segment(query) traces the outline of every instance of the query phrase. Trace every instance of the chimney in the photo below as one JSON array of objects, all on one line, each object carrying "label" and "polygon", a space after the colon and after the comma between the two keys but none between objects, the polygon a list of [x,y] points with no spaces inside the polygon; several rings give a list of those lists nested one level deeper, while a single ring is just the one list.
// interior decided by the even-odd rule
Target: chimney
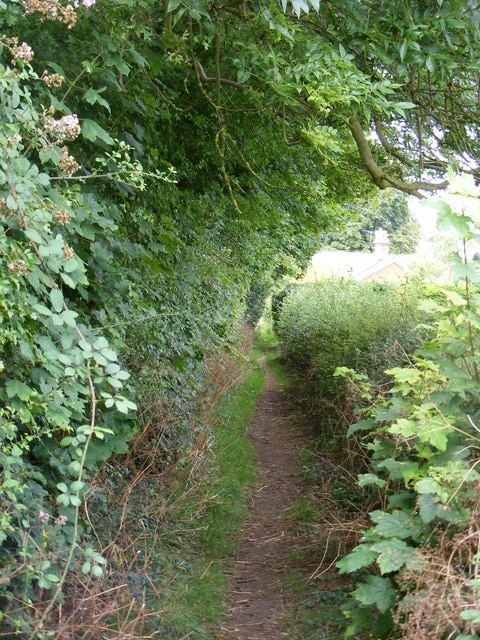
[{"label": "chimney", "polygon": [[389,253],[389,248],[390,242],[388,238],[388,234],[387,230],[380,228],[375,231],[373,246],[374,253],[378,260],[381,260],[386,257]]}]

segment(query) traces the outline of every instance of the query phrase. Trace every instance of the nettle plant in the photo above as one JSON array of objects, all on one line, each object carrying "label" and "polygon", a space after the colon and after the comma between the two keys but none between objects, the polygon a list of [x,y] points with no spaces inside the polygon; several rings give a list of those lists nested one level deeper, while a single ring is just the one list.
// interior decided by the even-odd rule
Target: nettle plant
[{"label": "nettle plant", "polygon": [[[59,74],[36,74],[29,64],[35,52],[15,37],[0,36],[0,268],[0,502],[3,508],[0,517],[0,624],[26,637],[43,637],[41,630],[52,607],[61,600],[63,586],[71,570],[100,577],[104,560],[86,540],[81,508],[88,491],[89,472],[97,462],[108,458],[115,451],[124,451],[135,430],[135,404],[129,399],[128,374],[121,366],[111,342],[91,321],[88,302],[90,285],[85,264],[72,247],[79,238],[92,238],[93,229],[100,229],[104,235],[115,232],[115,224],[102,214],[102,205],[74,180],[80,166],[69,151],[69,143],[82,134],[77,115],[57,112],[54,107],[40,108],[35,102],[33,88],[40,83],[50,88],[63,82]],[[129,163],[128,150],[124,146],[110,153],[122,155],[118,175],[108,176],[127,183],[132,168],[131,187],[143,188],[142,170],[137,163]],[[26,11],[56,6],[58,11],[43,16],[73,26],[77,4],[61,11],[55,2],[25,3]],[[38,600],[46,589],[50,594],[34,629],[21,612]],[[84,0],[83,8],[93,4]]]},{"label": "nettle plant", "polygon": [[365,627],[371,629],[374,637],[445,638],[472,640],[479,637],[480,625],[478,566],[480,533],[479,464],[480,428],[479,424],[480,342],[480,265],[468,249],[480,240],[475,219],[466,214],[466,206],[478,207],[478,195],[471,183],[458,180],[452,181],[465,197],[458,210],[445,202],[438,203],[438,224],[463,238],[463,250],[453,257],[452,274],[455,284],[434,288],[422,305],[434,320],[429,330],[431,337],[414,355],[409,366],[387,370],[393,384],[388,393],[376,394],[366,378],[346,368],[336,370],[336,375],[347,378],[367,405],[359,410],[359,420],[350,427],[349,436],[363,435],[364,445],[370,456],[370,471],[359,476],[359,486],[372,486],[380,490],[384,498],[370,515],[372,526],[363,532],[359,545],[337,563],[340,573],[357,573],[362,576],[352,594],[353,600],[345,615],[350,619],[349,638]]}]

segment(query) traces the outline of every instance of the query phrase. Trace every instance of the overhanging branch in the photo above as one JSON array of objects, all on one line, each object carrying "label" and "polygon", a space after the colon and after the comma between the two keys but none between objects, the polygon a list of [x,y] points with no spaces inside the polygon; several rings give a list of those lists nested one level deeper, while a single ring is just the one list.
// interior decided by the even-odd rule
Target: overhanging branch
[{"label": "overhanging branch", "polygon": [[243,91],[248,89],[247,85],[242,84],[227,78],[223,78],[211,77],[207,76],[200,62],[196,58],[194,61],[198,74],[198,76],[202,84],[221,84],[229,86],[234,88],[238,90],[243,90]]},{"label": "overhanging branch", "polygon": [[448,180],[440,183],[433,183],[422,181],[409,182],[395,178],[383,170],[377,163],[373,157],[369,143],[361,126],[359,120],[355,116],[351,116],[348,122],[362,162],[369,173],[373,181],[379,188],[384,189],[389,187],[393,187],[408,194],[413,195],[421,199],[426,197],[420,190],[432,192],[448,187]]}]

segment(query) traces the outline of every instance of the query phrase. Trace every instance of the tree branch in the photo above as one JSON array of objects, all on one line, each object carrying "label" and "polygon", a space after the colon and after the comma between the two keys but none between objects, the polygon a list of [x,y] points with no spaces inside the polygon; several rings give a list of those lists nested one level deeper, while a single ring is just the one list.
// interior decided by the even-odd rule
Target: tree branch
[{"label": "tree branch", "polygon": [[[400,161],[403,164],[412,167],[416,166],[414,162],[405,155],[400,152],[386,137],[382,124],[378,118],[374,119],[375,130],[381,144],[388,154]],[[430,157],[429,158],[423,157],[423,167],[429,167],[433,169],[446,170],[448,167],[448,163],[439,159]]]},{"label": "tree branch", "polygon": [[240,90],[247,90],[248,86],[237,82],[230,79],[224,78],[210,77],[206,75],[202,65],[196,58],[194,61],[196,67],[200,81],[204,84],[218,84],[218,83],[233,87],[234,88]]},{"label": "tree branch", "polygon": [[385,172],[377,163],[373,157],[369,143],[357,117],[351,116],[348,122],[363,164],[366,168],[372,178],[373,182],[381,189],[392,187],[421,199],[426,197],[420,190],[431,192],[448,187],[448,181],[444,181],[440,183],[431,183],[423,181],[407,182],[403,180],[397,179]]}]

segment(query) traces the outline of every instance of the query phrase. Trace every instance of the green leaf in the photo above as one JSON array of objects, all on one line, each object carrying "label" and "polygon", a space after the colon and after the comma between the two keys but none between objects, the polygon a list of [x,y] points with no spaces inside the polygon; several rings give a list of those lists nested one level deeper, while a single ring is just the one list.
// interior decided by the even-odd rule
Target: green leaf
[{"label": "green leaf", "polygon": [[178,8],[180,6],[181,2],[181,0],[169,0],[167,7],[167,12],[171,12]]},{"label": "green leaf", "polygon": [[76,327],[76,318],[78,317],[78,313],[75,312],[69,309],[63,311],[62,316],[63,321],[65,325],[73,328]]},{"label": "green leaf", "polygon": [[423,522],[428,523],[432,522],[435,518],[441,516],[443,513],[443,506],[439,503],[438,499],[430,494],[423,494],[425,495],[420,495],[418,499],[419,511],[420,516]]},{"label": "green leaf", "polygon": [[10,455],[16,457],[20,457],[23,455],[23,451],[21,448],[14,444],[10,452]]},{"label": "green leaf", "polygon": [[370,430],[374,427],[374,423],[373,419],[363,419],[355,422],[350,426],[347,432],[347,437],[349,437],[355,433],[359,431],[366,431]]},{"label": "green leaf", "polygon": [[108,360],[112,362],[118,361],[117,360],[117,356],[116,352],[111,349],[105,348],[106,349],[102,349],[101,354]]},{"label": "green leaf", "polygon": [[108,348],[108,341],[102,336],[98,338],[97,338],[93,344],[93,349],[95,350],[99,350],[99,351],[103,349]]},{"label": "green leaf", "polygon": [[415,461],[399,461],[392,458],[388,458],[377,463],[377,469],[387,469],[392,480],[398,480],[402,479],[407,486],[412,479],[418,479],[419,473],[419,464]]},{"label": "green leaf", "polygon": [[361,487],[367,486],[371,486],[384,487],[386,483],[386,481],[375,474],[371,473],[364,474],[360,474],[358,477],[358,485]]},{"label": "green leaf", "polygon": [[476,625],[480,625],[480,610],[471,609],[467,609],[467,610],[461,612],[460,615],[462,618],[472,624]]},{"label": "green leaf", "polygon": [[370,518],[377,525],[373,528],[376,535],[387,538],[393,538],[406,539],[410,537],[417,540],[421,534],[423,529],[416,516],[406,512],[397,509],[390,513],[379,510],[374,511],[370,513]]},{"label": "green leaf", "polygon": [[53,309],[59,314],[63,309],[64,303],[64,299],[62,291],[57,288],[50,291],[50,299]]},{"label": "green leaf", "polygon": [[398,570],[402,567],[406,565],[410,567],[420,568],[421,564],[421,558],[415,548],[413,548],[404,541],[398,538],[392,538],[378,542],[370,547],[379,554],[377,561],[381,574],[390,573]]},{"label": "green leaf", "polygon": [[412,437],[418,434],[418,427],[417,423],[413,420],[409,420],[404,418],[399,418],[396,422],[389,427],[388,431],[393,434],[397,434],[402,436],[407,439]]},{"label": "green leaf", "polygon": [[361,568],[368,566],[374,562],[378,554],[370,548],[370,545],[364,544],[360,544],[349,553],[336,563],[336,567],[340,570],[339,574],[347,573],[351,573]]},{"label": "green leaf", "polygon": [[78,508],[81,504],[81,500],[78,496],[74,495],[70,495],[69,497],[68,495],[70,503],[74,506]]},{"label": "green leaf", "polygon": [[60,580],[59,576],[58,576],[55,574],[47,574],[45,577],[49,582],[54,583],[58,583]]},{"label": "green leaf", "polygon": [[86,102],[92,105],[99,104],[104,107],[110,112],[111,112],[110,106],[108,102],[99,94],[103,93],[106,89],[106,87],[101,87],[103,88],[97,90],[90,88],[85,92],[83,97]]},{"label": "green leaf", "polygon": [[24,232],[25,236],[30,240],[36,244],[45,244],[45,240],[41,234],[35,229],[31,227],[30,227],[24,230]]},{"label": "green leaf", "polygon": [[458,214],[453,211],[450,205],[443,201],[438,201],[433,204],[437,212],[437,228],[441,231],[451,231],[453,230],[457,232],[462,236],[466,235],[470,231],[471,219],[467,216]]},{"label": "green leaf", "polygon": [[26,401],[36,392],[24,383],[20,381],[15,379],[10,379],[12,380],[7,380],[5,384],[7,395],[9,398],[18,397],[21,401]]},{"label": "green leaf", "polygon": [[108,133],[108,132],[101,127],[93,120],[89,119],[85,119],[82,124],[82,133],[85,138],[93,142],[100,140],[111,146],[114,144],[114,140]]},{"label": "green leaf", "polygon": [[52,310],[43,305],[38,303],[34,304],[32,308],[40,314],[43,315],[47,316],[51,316],[52,314]]},{"label": "green leaf", "polygon": [[380,612],[385,613],[393,604],[395,600],[395,592],[392,586],[389,578],[372,575],[366,577],[365,582],[359,584],[355,591],[352,594],[358,601],[367,606],[375,605]]},{"label": "green leaf", "polygon": [[36,177],[36,182],[43,186],[49,186],[50,182],[50,178],[48,174],[44,173],[39,173]]},{"label": "green leaf", "polygon": [[44,576],[40,576],[38,580],[38,584],[39,588],[44,589],[51,589],[52,585],[52,583]]},{"label": "green leaf", "polygon": [[415,488],[418,494],[430,494],[438,496],[439,500],[444,502],[448,500],[449,496],[449,492],[441,486],[441,484],[435,479],[428,476],[419,480],[415,484]]},{"label": "green leaf", "polygon": [[92,575],[99,578],[100,576],[101,578],[103,574],[103,570],[101,566],[97,564],[94,564],[92,567],[91,571]]}]

